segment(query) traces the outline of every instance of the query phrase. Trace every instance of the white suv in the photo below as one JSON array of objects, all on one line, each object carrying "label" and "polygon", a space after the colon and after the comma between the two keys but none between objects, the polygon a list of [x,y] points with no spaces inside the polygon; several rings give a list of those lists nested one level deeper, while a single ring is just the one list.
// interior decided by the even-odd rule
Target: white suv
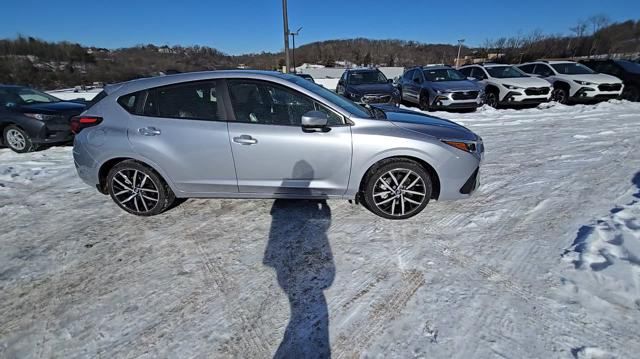
[{"label": "white suv", "polygon": [[619,97],[621,95],[624,86],[621,80],[614,76],[598,73],[583,65],[572,61],[537,61],[518,65],[520,70],[546,80],[553,85],[553,89],[552,99],[560,103],[566,104],[570,102],[602,100],[606,100]]},{"label": "white suv", "polygon": [[468,77],[477,80],[485,86],[485,103],[493,107],[498,107],[502,105],[536,105],[550,100],[552,89],[549,82],[526,74],[515,67],[510,65],[496,64],[475,64],[461,67],[459,70]]}]

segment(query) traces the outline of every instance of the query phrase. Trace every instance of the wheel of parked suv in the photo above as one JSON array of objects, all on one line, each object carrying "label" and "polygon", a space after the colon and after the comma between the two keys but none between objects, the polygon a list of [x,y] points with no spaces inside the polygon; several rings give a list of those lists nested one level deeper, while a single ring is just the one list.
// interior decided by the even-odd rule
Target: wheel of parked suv
[{"label": "wheel of parked suv", "polygon": [[126,160],[115,165],[109,172],[107,178],[108,191],[111,197],[118,206],[130,213],[141,216],[150,216],[160,214],[170,207],[175,202],[175,197],[174,193],[158,173],[149,167],[139,162],[132,160]]},{"label": "wheel of parked suv", "polygon": [[431,109],[429,103],[429,99],[428,94],[424,93],[421,93],[418,100],[418,106],[420,110],[425,111],[431,111]]},{"label": "wheel of parked suv", "polygon": [[19,127],[14,125],[9,125],[4,129],[3,134],[3,140],[4,144],[14,151],[18,153],[24,153],[34,151],[38,148],[33,144],[28,134],[23,130]]},{"label": "wheel of parked suv", "polygon": [[568,91],[563,87],[554,87],[551,98],[552,100],[562,104],[567,104],[569,96],[568,95]]},{"label": "wheel of parked suv", "polygon": [[496,108],[498,108],[499,102],[498,98],[498,94],[494,91],[488,91],[485,96],[485,103],[491,107]]},{"label": "wheel of parked suv", "polygon": [[636,102],[640,101],[640,90],[635,86],[630,85],[625,87],[621,96],[623,98],[622,99],[634,102]]},{"label": "wheel of parked suv", "polygon": [[422,211],[430,200],[432,192],[432,183],[429,175],[422,166],[412,160],[388,160],[368,173],[365,182],[363,198],[368,209],[377,215],[389,219],[404,219],[412,217]]}]

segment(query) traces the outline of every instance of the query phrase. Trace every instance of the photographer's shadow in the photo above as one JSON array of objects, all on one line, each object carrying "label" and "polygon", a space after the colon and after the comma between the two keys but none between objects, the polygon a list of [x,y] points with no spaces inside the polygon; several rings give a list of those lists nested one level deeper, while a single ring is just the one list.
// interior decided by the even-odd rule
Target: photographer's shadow
[{"label": "photographer's shadow", "polygon": [[[328,309],[323,290],[331,286],[335,275],[335,266],[327,235],[327,231],[331,223],[331,211],[325,200],[298,200],[276,199],[271,209],[272,221],[263,263],[275,269],[279,285],[288,297],[290,308],[290,318],[282,340],[273,358],[329,358],[330,354]],[[299,161],[295,166],[292,178],[312,178],[313,170],[307,162]],[[301,189],[300,195],[311,193],[308,189]]]}]

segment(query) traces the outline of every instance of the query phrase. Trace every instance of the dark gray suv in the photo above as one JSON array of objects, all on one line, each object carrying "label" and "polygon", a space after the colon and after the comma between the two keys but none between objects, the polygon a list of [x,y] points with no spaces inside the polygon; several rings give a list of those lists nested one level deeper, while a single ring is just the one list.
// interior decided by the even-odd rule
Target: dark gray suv
[{"label": "dark gray suv", "polygon": [[380,70],[376,69],[365,68],[363,69],[349,69],[344,72],[339,81],[336,90],[337,93],[346,97],[355,102],[365,104],[392,104],[397,105],[400,101],[400,95],[398,90],[393,86],[392,81],[388,79]]},{"label": "dark gray suv", "polygon": [[468,80],[467,77],[457,70],[448,66],[442,65],[429,66],[410,68],[406,70],[398,82],[402,100],[417,104],[421,110],[434,110],[438,109],[451,110],[474,110],[482,104],[483,92],[483,88],[475,81]]}]

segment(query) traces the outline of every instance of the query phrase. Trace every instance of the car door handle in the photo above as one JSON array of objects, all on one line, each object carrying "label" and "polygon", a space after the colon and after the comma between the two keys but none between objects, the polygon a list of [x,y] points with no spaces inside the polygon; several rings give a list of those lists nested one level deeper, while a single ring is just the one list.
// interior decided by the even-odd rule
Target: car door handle
[{"label": "car door handle", "polygon": [[254,138],[249,135],[240,135],[242,136],[235,137],[234,136],[233,141],[239,144],[246,145],[251,145],[256,144],[258,143],[257,139]]},{"label": "car door handle", "polygon": [[157,136],[161,134],[161,133],[160,129],[153,127],[146,127],[142,128],[139,128],[138,131],[141,135],[148,136]]}]

